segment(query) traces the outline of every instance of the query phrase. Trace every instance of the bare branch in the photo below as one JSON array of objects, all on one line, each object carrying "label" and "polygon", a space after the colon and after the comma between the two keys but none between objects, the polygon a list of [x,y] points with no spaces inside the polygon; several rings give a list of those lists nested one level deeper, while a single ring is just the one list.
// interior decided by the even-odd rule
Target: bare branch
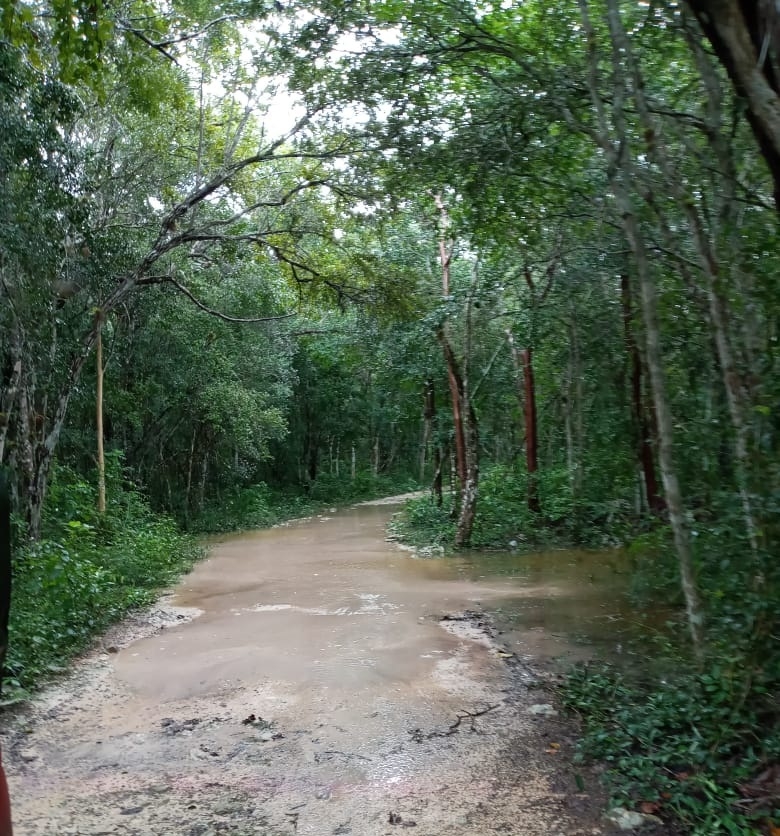
[{"label": "bare branch", "polygon": [[167,277],[167,282],[173,285],[199,308],[210,315],[230,323],[251,324],[262,323],[276,321],[293,317],[297,313],[291,312],[286,314],[267,317],[248,318],[234,317],[223,313],[207,306],[199,300],[182,284],[172,277]]},{"label": "bare branch", "polygon": [[154,40],[141,29],[133,25],[128,19],[119,19],[118,24],[120,28],[136,37],[153,49],[161,53],[165,58],[178,65],[176,58],[168,51],[169,47],[198,38],[212,28],[222,23],[238,19],[234,16],[226,15],[211,21],[200,29],[193,32],[184,33],[178,36],[159,41]]}]

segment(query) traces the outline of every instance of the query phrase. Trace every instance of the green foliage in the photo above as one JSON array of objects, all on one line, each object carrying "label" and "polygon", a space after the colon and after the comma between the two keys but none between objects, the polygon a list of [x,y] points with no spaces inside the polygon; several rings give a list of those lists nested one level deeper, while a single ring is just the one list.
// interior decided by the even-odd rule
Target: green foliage
[{"label": "green foliage", "polygon": [[120,483],[117,466],[113,467],[108,484],[109,506],[103,519],[96,514],[96,492],[74,473],[60,467],[54,482],[44,538],[16,552],[14,563],[14,589],[11,613],[7,689],[10,699],[35,688],[54,673],[64,670],[70,658],[88,646],[92,638],[131,609],[151,602],[161,588],[175,580],[202,553],[193,539],[181,535],[173,520],[153,514],[139,493],[129,485]]},{"label": "green foliage", "polygon": [[579,757],[606,763],[605,779],[615,802],[630,807],[643,802],[658,803],[660,813],[680,819],[693,835],[704,836],[714,833],[759,834],[759,821],[780,812],[772,798],[756,803],[746,803],[739,786],[747,785],[780,756],[780,723],[774,711],[773,698],[780,680],[762,675],[752,684],[740,658],[725,657],[709,663],[701,673],[686,674],[674,669],[685,665],[683,660],[670,660],[667,678],[641,684],[631,683],[615,669],[580,667],[569,676],[562,690],[563,704],[584,719],[584,735],[579,745]]},{"label": "green foliage", "polygon": [[525,473],[507,466],[497,465],[487,469],[480,482],[478,505],[478,514],[471,543],[478,548],[482,547],[508,549],[511,541],[527,543],[535,526],[534,514],[527,509],[527,481]]},{"label": "green foliage", "polygon": [[[563,689],[563,700],[584,718],[585,731],[580,754],[607,763],[607,783],[619,803],[660,802],[662,811],[681,819],[694,834],[722,833],[753,834],[760,832],[759,822],[780,814],[777,798],[760,781],[761,773],[780,759],[780,721],[776,696],[780,687],[780,656],[776,650],[779,625],[780,575],[775,557],[762,550],[751,554],[738,513],[727,502],[701,513],[694,529],[698,582],[705,600],[708,643],[706,660],[700,670],[688,673],[693,661],[667,643],[653,665],[665,672],[656,681],[644,676],[639,682],[611,669],[580,668],[570,675]],[[635,565],[632,575],[633,591],[646,601],[681,602],[669,528],[661,526],[635,539],[630,548]]]},{"label": "green foliage", "polygon": [[[615,502],[595,502],[589,505],[575,505],[567,472],[561,468],[553,468],[540,474],[539,483],[543,511],[540,515],[529,511],[527,501],[527,475],[522,468],[500,464],[486,467],[480,480],[476,520],[470,545],[474,548],[496,549],[535,548],[542,546],[579,545],[592,546],[620,542],[634,533],[640,521],[630,514],[623,515],[614,510]],[[431,499],[411,500],[400,518],[394,525],[394,534],[401,540],[417,547],[433,546],[451,551],[456,528],[451,518],[451,497],[444,509],[437,509]]]},{"label": "green foliage", "polygon": [[402,542],[412,545],[423,554],[440,553],[451,550],[455,534],[455,523],[453,519],[449,502],[441,507],[437,506],[433,498],[428,495],[407,501],[402,511],[394,517],[389,526],[390,535]]},{"label": "green foliage", "polygon": [[203,512],[191,522],[195,530],[212,533],[235,531],[267,527],[292,519],[308,516],[332,506],[409,492],[417,489],[418,485],[409,476],[402,474],[384,474],[377,476],[365,471],[356,474],[355,479],[323,474],[304,488],[273,488],[264,483],[238,488],[224,495],[217,501],[206,506]]}]

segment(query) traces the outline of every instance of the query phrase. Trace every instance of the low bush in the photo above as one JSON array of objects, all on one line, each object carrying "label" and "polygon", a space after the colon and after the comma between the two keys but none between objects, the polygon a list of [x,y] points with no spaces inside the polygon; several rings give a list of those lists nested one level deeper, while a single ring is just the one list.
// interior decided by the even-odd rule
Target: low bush
[{"label": "low bush", "polygon": [[16,699],[23,696],[52,674],[63,669],[68,660],[88,646],[91,638],[135,607],[149,603],[167,585],[189,568],[202,551],[194,539],[181,534],[173,520],[153,514],[144,500],[132,486],[122,482],[117,466],[109,475],[109,502],[105,515],[97,515],[95,489],[67,469],[59,469],[51,486],[42,540],[16,549],[13,566],[13,595],[10,624],[10,640],[7,660],[6,699]]},{"label": "low bush", "polygon": [[275,490],[263,483],[236,488],[230,495],[220,497],[206,507],[201,515],[193,523],[193,528],[198,531],[212,533],[234,531],[265,527],[284,521],[313,514],[327,507],[414,491],[419,485],[406,474],[389,475],[383,474],[376,476],[369,472],[359,472],[354,479],[347,477],[324,474],[303,489],[295,490]]},{"label": "low bush", "polygon": [[[542,507],[541,514],[529,510],[527,500],[527,475],[523,469],[504,465],[494,465],[485,468],[480,481],[476,515],[470,546],[476,549],[506,549],[569,545],[600,546],[623,541],[638,528],[639,522],[629,511],[615,504],[573,504],[565,471],[551,470],[540,475],[539,491]],[[431,496],[412,501],[392,526],[393,535],[402,541],[419,548],[452,550],[455,534],[452,509],[452,496],[446,493],[443,508],[437,508]]]},{"label": "low bush", "polygon": [[[584,735],[580,745],[580,756],[607,764],[605,778],[616,803],[653,809],[681,823],[689,833],[703,836],[717,833],[747,835],[767,832],[770,822],[780,822],[780,710],[776,696],[780,691],[780,610],[780,570],[775,554],[750,548],[738,516],[727,507],[709,509],[692,522],[693,546],[699,590],[705,607],[705,660],[697,662],[679,650],[686,645],[686,633],[680,632],[677,650],[668,642],[662,659],[653,661],[666,675],[640,678],[608,668],[579,668],[570,674],[561,692],[564,703],[583,718]],[[633,591],[647,601],[679,602],[677,571],[667,528],[660,527],[632,544],[635,566]]]},{"label": "low bush", "polygon": [[780,730],[773,693],[780,683],[760,672],[757,679],[748,683],[741,659],[733,657],[711,662],[700,673],[675,672],[655,682],[633,682],[614,669],[605,666],[577,668],[568,678],[562,693],[563,704],[583,718],[584,733],[579,745],[579,759],[598,760],[606,766],[605,779],[615,804],[648,810],[682,823],[690,834],[709,836],[716,833],[745,835],[761,833],[761,824],[780,815],[775,778],[762,787],[780,757]]},{"label": "low bush", "polygon": [[455,524],[451,512],[449,501],[440,507],[429,494],[409,500],[405,504],[403,510],[393,517],[388,527],[391,536],[418,549],[438,552],[450,549],[455,535]]}]

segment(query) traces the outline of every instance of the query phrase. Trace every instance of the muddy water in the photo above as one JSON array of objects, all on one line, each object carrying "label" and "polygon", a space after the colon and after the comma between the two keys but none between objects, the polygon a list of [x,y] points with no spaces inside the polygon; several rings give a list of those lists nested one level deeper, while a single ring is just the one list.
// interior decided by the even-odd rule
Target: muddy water
[{"label": "muddy water", "polygon": [[619,548],[599,551],[559,550],[527,554],[468,552],[434,561],[428,571],[440,577],[467,579],[480,583],[506,583],[506,596],[486,601],[485,607],[504,632],[504,640],[518,653],[561,670],[581,661],[607,661],[629,672],[646,666],[648,658],[656,655],[655,642],[669,636],[668,622],[679,616],[674,610],[656,605],[652,610],[639,609],[628,596],[629,574],[629,556]]},{"label": "muddy water", "polygon": [[[581,555],[558,556],[552,575],[543,560],[469,556],[445,560],[418,560],[383,540],[392,506],[367,506],[227,539],[180,584],[166,612],[171,623],[113,639],[117,647],[86,660],[72,680],[47,694],[5,743],[19,835],[110,833],[209,836],[213,834],[388,834],[409,826],[422,836],[486,834],[602,834],[595,782],[582,794],[566,758],[570,731],[558,719],[540,717],[531,707],[551,700],[522,664],[507,664],[507,646],[526,657],[593,653],[597,638],[583,640],[581,625],[620,617],[612,602],[604,604],[583,578],[597,570]],[[441,616],[479,608],[498,612],[508,630],[505,636],[491,637],[469,622]]]}]

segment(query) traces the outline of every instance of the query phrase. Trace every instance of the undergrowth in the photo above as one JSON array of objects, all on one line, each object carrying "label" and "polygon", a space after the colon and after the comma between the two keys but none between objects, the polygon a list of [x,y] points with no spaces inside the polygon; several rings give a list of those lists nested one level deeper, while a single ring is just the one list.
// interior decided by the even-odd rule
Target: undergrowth
[{"label": "undergrowth", "polygon": [[563,704],[583,717],[584,733],[579,745],[578,759],[603,762],[606,766],[604,777],[614,804],[642,810],[682,823],[691,834],[706,836],[713,834],[758,834],[764,825],[780,816],[776,782],[763,786],[780,756],[780,732],[773,692],[780,683],[765,671],[748,683],[738,658],[710,661],[701,673],[677,672],[657,682],[640,684],[627,679],[621,672],[607,666],[581,667],[570,673],[562,692]]},{"label": "undergrowth", "polygon": [[414,491],[420,486],[406,474],[381,474],[377,476],[370,472],[359,472],[354,479],[323,474],[307,486],[306,490],[276,490],[263,483],[236,488],[233,492],[215,499],[192,523],[193,530],[205,533],[218,533],[268,527],[281,522],[314,514],[328,507]]},{"label": "undergrowth", "polygon": [[[501,465],[493,465],[485,469],[480,481],[476,517],[470,544],[474,549],[527,549],[568,545],[595,546],[613,545],[624,540],[638,528],[638,522],[619,502],[573,504],[567,487],[561,487],[562,472],[553,470],[540,476],[539,492],[542,502],[543,513],[535,513],[529,510],[527,503],[527,476],[523,470]],[[430,493],[406,503],[404,510],[391,523],[391,534],[399,540],[413,546],[423,553],[452,552],[456,526],[452,495],[446,492],[439,507]]]},{"label": "undergrowth", "polygon": [[[780,823],[780,711],[776,694],[780,693],[780,571],[770,550],[754,553],[745,541],[737,518],[724,506],[693,522],[694,552],[699,590],[706,608],[706,644],[704,661],[697,663],[679,650],[687,645],[685,636],[680,636],[676,648],[669,642],[661,665],[666,677],[638,679],[609,667],[583,667],[573,670],[561,691],[564,703],[583,718],[584,730],[579,757],[603,762],[607,767],[605,779],[615,803],[647,810],[682,824],[687,832],[701,836],[713,834],[773,834]],[[681,601],[669,530],[661,526],[632,545],[634,565],[632,592],[647,604],[657,599],[671,604]]]},{"label": "undergrowth", "polygon": [[68,469],[59,468],[50,487],[42,540],[16,548],[13,563],[13,593],[9,631],[10,637],[4,685],[6,703],[23,698],[49,677],[65,669],[67,662],[90,644],[92,638],[133,608],[152,602],[160,590],[186,571],[203,552],[194,538],[181,534],[174,520],[154,514],[142,496],[130,485],[123,482],[116,466],[109,472],[107,513],[98,516],[95,489]]}]

